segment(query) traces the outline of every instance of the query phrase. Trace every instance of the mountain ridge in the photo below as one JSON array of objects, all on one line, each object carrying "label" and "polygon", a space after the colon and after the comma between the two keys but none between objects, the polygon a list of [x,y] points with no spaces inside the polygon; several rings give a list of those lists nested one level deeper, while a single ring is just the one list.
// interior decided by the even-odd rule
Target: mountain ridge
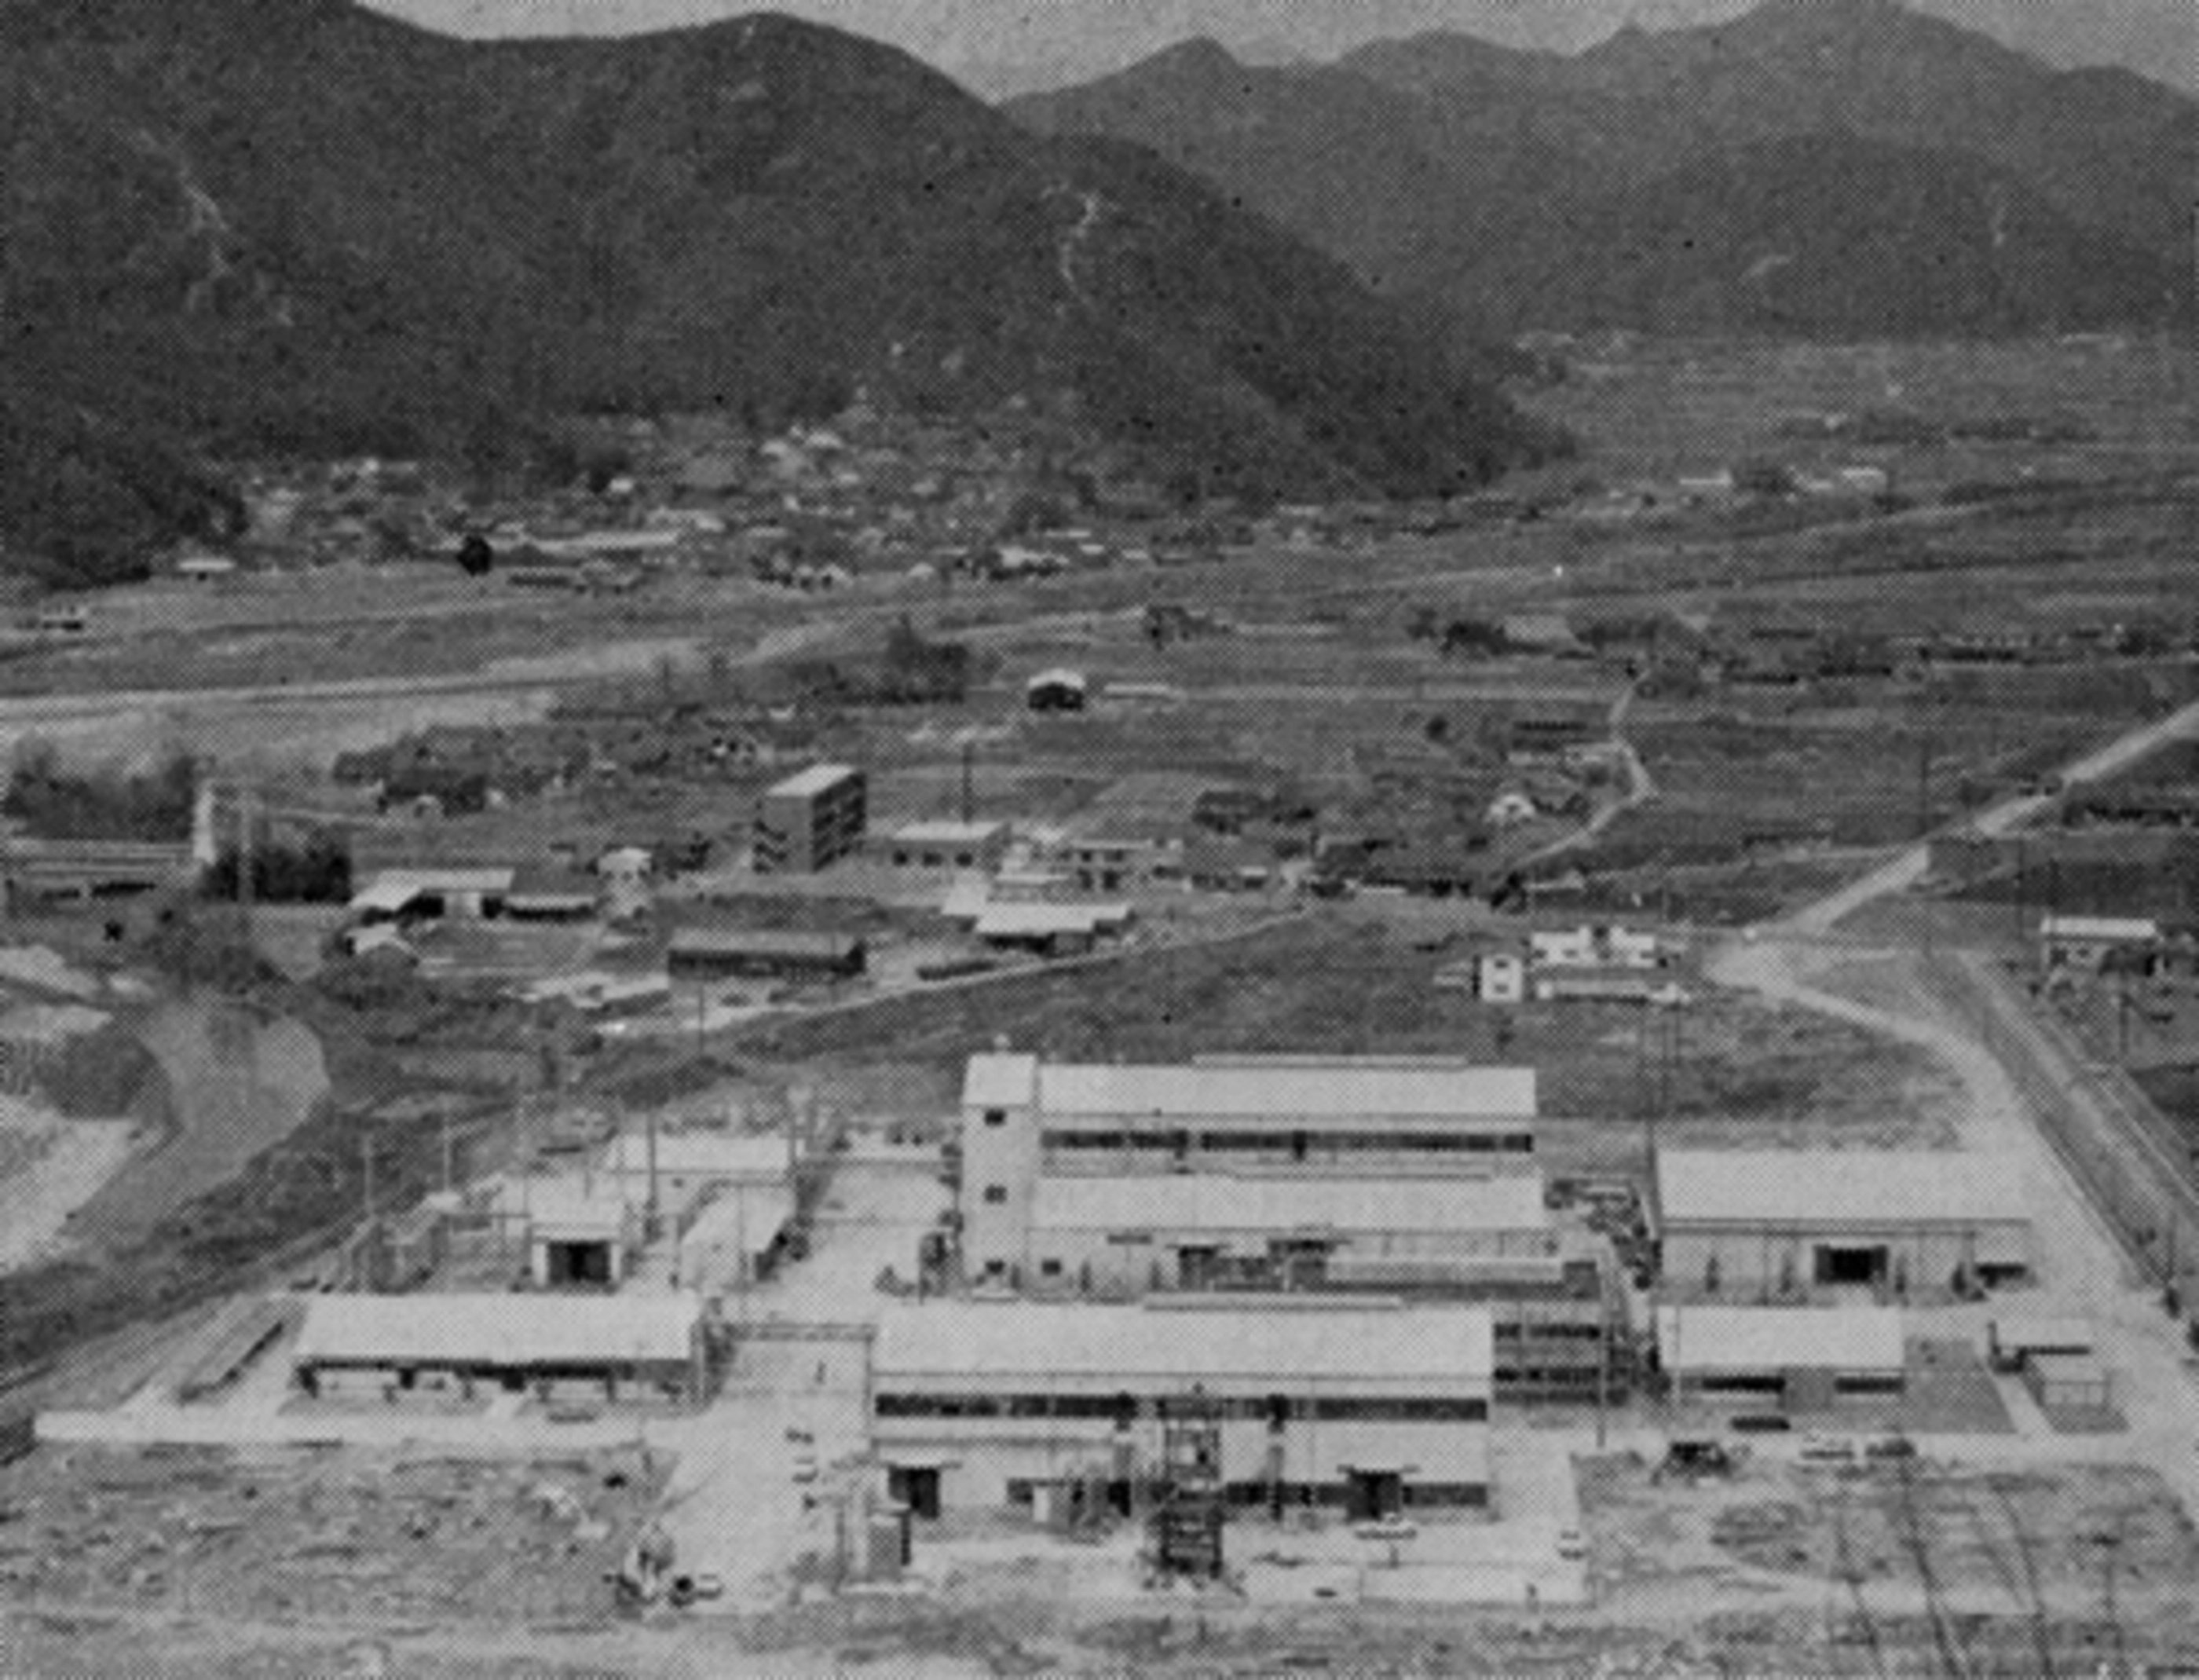
[{"label": "mountain ridge", "polygon": [[[601,42],[458,43],[333,0],[102,0],[56,17],[17,3],[0,11],[0,143],[18,163],[0,207],[0,306],[14,455],[72,459],[130,415],[155,432],[237,452],[493,452],[545,414],[721,405],[764,422],[830,411],[860,384],[920,408],[971,412],[1018,396],[1063,404],[1172,477],[1269,494],[1284,486],[1416,492],[1473,481],[1537,445],[1537,429],[1453,368],[1339,264],[1139,150],[1102,138],[1037,139],[895,49],[770,14],[668,35]],[[0,515],[19,534],[39,524],[18,473]]]},{"label": "mountain ridge", "polygon": [[[2121,71],[2054,73],[1980,36],[1885,0],[1773,0],[1741,19],[1689,32],[1627,32],[1571,60],[1447,35],[1368,46],[1333,66],[1274,70],[1164,55],[1086,87],[1012,102],[1007,109],[1042,132],[1102,132],[1151,146],[1333,251],[1372,283],[1499,330],[1610,321],[1613,299],[1637,298],[1618,325],[1685,318],[1704,330],[1765,330],[1762,289],[1735,280],[1781,253],[1786,205],[1807,194],[1862,237],[1852,255],[1826,250],[1811,309],[1775,311],[1785,330],[1805,333],[2000,333],[2079,326],[2190,323],[2193,315],[2188,242],[2190,183],[2199,166],[2199,104]],[[1679,221],[1688,181],[1759,217],[1753,230],[1727,222],[1694,271],[1664,260],[1644,266],[1604,234],[1616,225],[1645,235],[1627,200],[1654,197]],[[1904,230],[1840,190],[1844,167],[1917,218]],[[1930,273],[1928,312],[1892,294],[1872,264]],[[1845,265],[1848,291],[1887,303],[1884,321],[1840,301]],[[1690,300],[1672,309],[1654,296],[1656,276]],[[1362,142],[1340,149],[1327,137],[1346,125]],[[2056,276],[2060,296],[2026,275]]]}]

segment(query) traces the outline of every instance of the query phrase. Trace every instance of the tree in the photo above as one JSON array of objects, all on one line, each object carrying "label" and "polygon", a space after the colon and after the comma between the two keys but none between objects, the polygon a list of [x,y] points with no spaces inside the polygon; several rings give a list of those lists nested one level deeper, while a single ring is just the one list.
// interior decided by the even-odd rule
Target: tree
[{"label": "tree", "polygon": [[493,571],[495,562],[494,551],[486,538],[477,533],[468,534],[461,545],[458,555],[458,563],[466,576],[477,578],[487,575]]}]

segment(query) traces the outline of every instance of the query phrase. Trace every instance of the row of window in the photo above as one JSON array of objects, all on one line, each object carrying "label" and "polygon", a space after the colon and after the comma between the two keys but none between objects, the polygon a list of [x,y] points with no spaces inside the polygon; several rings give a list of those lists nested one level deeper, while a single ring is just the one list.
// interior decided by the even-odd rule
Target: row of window
[{"label": "row of window", "polygon": [[1531,1153],[1535,1146],[1531,1131],[1352,1133],[1307,1130],[1276,1132],[1214,1131],[1194,1134],[1181,1129],[1106,1130],[1049,1129],[1042,1140],[1047,1147],[1067,1151],[1186,1152],[1194,1143],[1203,1152],[1304,1156],[1309,1153],[1379,1152],[1383,1153]]},{"label": "row of window", "polygon": [[[1234,1481],[1224,1484],[1224,1497],[1229,1504],[1244,1508],[1273,1508],[1349,1507],[1355,1493],[1348,1484],[1249,1481]],[[1398,1503],[1406,1508],[1484,1507],[1489,1499],[1486,1484],[1403,1481],[1397,1489]],[[1037,1488],[1047,1485],[1035,1479],[1008,1479],[1005,1490],[1008,1503],[1027,1507],[1034,1503]],[[1128,1505],[1132,1490],[1118,1483],[1108,1490],[1109,1502],[1121,1509]]]},{"label": "row of window", "polygon": [[[1045,1394],[951,1395],[885,1391],[876,1396],[873,1410],[879,1418],[1109,1420],[1122,1424],[1158,1416],[1161,1400],[1152,1396]],[[1210,1403],[1224,1420],[1264,1421],[1275,1427],[1292,1420],[1409,1423],[1477,1422],[1487,1420],[1487,1401],[1467,1397],[1322,1397],[1309,1401],[1296,1397],[1272,1395],[1258,1398],[1228,1397]]]}]

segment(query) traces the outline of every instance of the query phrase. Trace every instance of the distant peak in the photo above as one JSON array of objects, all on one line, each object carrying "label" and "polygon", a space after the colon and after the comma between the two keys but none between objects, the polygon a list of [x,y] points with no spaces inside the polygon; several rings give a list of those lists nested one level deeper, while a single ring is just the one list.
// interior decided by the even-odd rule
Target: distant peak
[{"label": "distant peak", "polygon": [[1183,73],[1206,74],[1234,73],[1245,67],[1219,41],[1207,35],[1192,38],[1164,50],[1147,61],[1149,67]]}]

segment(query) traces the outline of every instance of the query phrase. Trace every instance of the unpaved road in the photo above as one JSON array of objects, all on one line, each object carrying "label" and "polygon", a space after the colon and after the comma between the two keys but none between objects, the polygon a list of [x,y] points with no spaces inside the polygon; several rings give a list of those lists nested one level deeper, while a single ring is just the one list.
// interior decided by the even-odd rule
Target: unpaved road
[{"label": "unpaved road", "polygon": [[[1869,952],[1890,964],[1897,977],[1889,995],[1866,1002],[1839,995],[1817,983],[1844,958],[1836,925],[1863,906],[1908,888],[1925,874],[1928,851],[1920,844],[1834,894],[1718,951],[1707,971],[1716,982],[1834,1017],[1928,1049],[1956,1076],[1968,1094],[1960,1129],[1966,1150],[2008,1155],[2019,1161],[2035,1229],[2042,1287],[2013,1304],[2023,1313],[2067,1314],[2092,1321],[2131,1430],[2113,1443],[2112,1456],[2157,1468],[2199,1522],[2199,1452],[2195,1452],[2193,1418],[2199,1415],[2199,1388],[2184,1366],[2181,1327],[2163,1314],[2153,1293],[2133,1276],[2123,1250],[2043,1135],[2015,1076],[1969,1018],[1957,1018],[1923,983],[1922,960],[1914,950]],[[2199,737],[2199,703],[2116,738],[2068,767],[2064,779],[2073,785],[2114,773],[2179,740]],[[2042,796],[2010,799],[1980,817],[1978,825],[1987,833],[2004,833],[2041,808]],[[1978,1316],[1974,1310],[1949,1310],[1950,1329]],[[1929,1312],[1910,1315],[1920,1332],[1928,1333]],[[1846,957],[1865,954],[1849,944]]]}]

